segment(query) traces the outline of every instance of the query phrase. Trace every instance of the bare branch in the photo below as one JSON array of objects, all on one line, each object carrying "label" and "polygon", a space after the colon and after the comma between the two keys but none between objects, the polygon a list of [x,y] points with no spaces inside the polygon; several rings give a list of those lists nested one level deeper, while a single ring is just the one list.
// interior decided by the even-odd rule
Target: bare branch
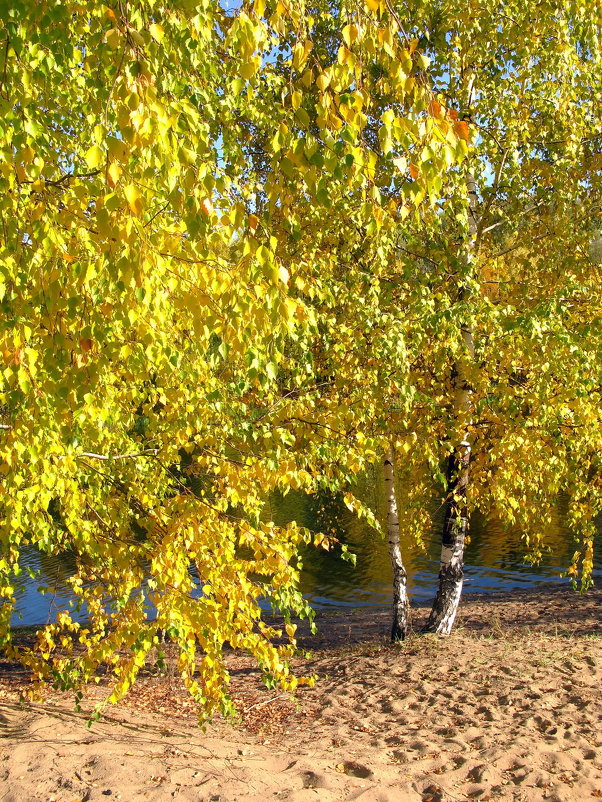
[{"label": "bare branch", "polygon": [[500,183],[501,176],[507,155],[507,150],[503,150],[501,158],[496,171],[493,185],[491,189],[491,193],[488,198],[479,220],[477,227],[477,241],[480,239],[485,230],[491,230],[492,226],[487,229],[484,228],[486,218],[497,195]]},{"label": "bare branch", "polygon": [[386,0],[386,5],[389,12],[392,17],[397,25],[408,47],[410,43],[410,39],[405,30],[402,24],[401,20],[390,1]]},{"label": "bare branch", "polygon": [[141,452],[112,455],[105,455],[88,452],[84,452],[76,455],[76,458],[91,458],[101,460],[111,460],[128,459],[140,457],[148,457],[157,456],[159,449],[148,449]]}]

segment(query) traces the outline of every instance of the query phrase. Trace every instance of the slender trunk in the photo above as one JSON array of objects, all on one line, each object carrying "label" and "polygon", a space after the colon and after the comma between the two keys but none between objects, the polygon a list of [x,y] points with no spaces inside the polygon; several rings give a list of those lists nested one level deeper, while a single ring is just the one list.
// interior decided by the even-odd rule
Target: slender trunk
[{"label": "slender trunk", "polygon": [[400,545],[399,522],[394,480],[394,459],[392,449],[390,445],[384,462],[384,477],[387,507],[388,543],[390,557],[393,569],[393,618],[391,634],[391,642],[403,641],[407,635],[409,624],[409,605],[407,593],[407,574],[403,563]]},{"label": "slender trunk", "polygon": [[[465,427],[462,439],[448,459],[447,472],[447,497],[442,535],[442,543],[438,590],[424,631],[446,635],[450,633],[456,617],[463,585],[464,548],[468,525],[466,494],[468,485],[471,448],[469,433],[473,403],[471,386],[469,378],[470,367],[474,360],[474,343],[472,330],[466,323],[461,330],[464,354],[455,362],[453,370],[454,398],[454,415]],[[466,182],[469,199],[469,237],[466,254],[467,272],[469,277],[477,240],[478,229],[476,217],[477,194],[474,177],[470,174]],[[465,283],[459,288],[458,301],[465,304],[469,298],[470,292]]]}]

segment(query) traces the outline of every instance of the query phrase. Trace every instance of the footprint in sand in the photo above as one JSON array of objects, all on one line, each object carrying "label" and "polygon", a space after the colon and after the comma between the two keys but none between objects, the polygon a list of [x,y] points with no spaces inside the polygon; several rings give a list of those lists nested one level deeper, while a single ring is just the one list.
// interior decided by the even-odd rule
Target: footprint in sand
[{"label": "footprint in sand", "polygon": [[409,744],[409,749],[419,753],[426,753],[432,750],[432,745],[430,742],[417,739]]},{"label": "footprint in sand", "polygon": [[[392,700],[388,699],[380,702],[381,711],[387,715],[395,715],[397,718],[407,710],[407,705],[403,702],[399,700]],[[400,724],[399,717],[397,719]]]},{"label": "footprint in sand", "polygon": [[406,751],[398,750],[393,750],[391,753],[392,760],[396,763],[406,763],[411,762],[414,756],[410,753]]},{"label": "footprint in sand", "polygon": [[303,787],[306,789],[321,788],[327,787],[325,781],[322,776],[311,770],[306,770],[300,773]]},{"label": "footprint in sand", "polygon": [[422,792],[422,796],[423,802],[444,802],[444,794],[443,789],[439,786],[432,784],[425,788]]},{"label": "footprint in sand", "polygon": [[471,768],[467,775],[467,780],[478,784],[489,783],[493,780],[494,773],[489,765],[485,764],[481,764]]},{"label": "footprint in sand", "polygon": [[495,721],[496,717],[493,711],[489,708],[485,706],[480,706],[476,712],[482,715],[483,718],[487,721]]},{"label": "footprint in sand", "polygon": [[549,735],[553,735],[557,732],[557,728],[554,726],[554,722],[552,720],[539,715],[534,716],[534,721],[541,732]]},{"label": "footprint in sand", "polygon": [[336,765],[336,770],[347,775],[362,779],[366,779],[373,776],[373,772],[367,767],[354,761],[344,761]]},{"label": "footprint in sand", "polygon": [[458,728],[448,726],[441,728],[435,730],[435,733],[445,738],[454,738],[458,733]]}]

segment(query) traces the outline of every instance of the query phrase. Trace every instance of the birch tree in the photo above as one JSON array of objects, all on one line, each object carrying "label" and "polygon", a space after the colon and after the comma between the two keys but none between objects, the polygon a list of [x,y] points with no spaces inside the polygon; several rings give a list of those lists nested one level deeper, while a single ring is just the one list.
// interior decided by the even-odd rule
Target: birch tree
[{"label": "birch tree", "polygon": [[455,189],[440,213],[430,216],[401,250],[426,294],[424,328],[413,341],[414,367],[418,402],[406,438],[410,457],[404,464],[412,479],[414,497],[425,492],[433,477],[443,485],[445,509],[439,590],[426,628],[446,635],[452,627],[461,590],[463,551],[470,513],[477,508],[523,530],[526,551],[536,560],[543,547],[557,493],[570,495],[569,523],[579,545],[571,572],[576,575],[579,560],[586,585],[591,571],[593,520],[600,508],[599,417],[600,269],[590,255],[589,241],[600,217],[602,53],[600,49],[600,4],[549,3],[543,10],[531,3],[473,3],[470,8],[444,2],[399,6],[399,12],[423,21],[416,29],[427,43],[439,100],[464,128],[471,145],[469,156],[457,174]]},{"label": "birch tree", "polygon": [[[407,631],[402,539],[424,537],[431,482],[439,481],[447,509],[439,602],[430,626],[445,633],[452,626],[462,579],[463,543],[471,510],[478,508],[521,526],[535,555],[543,542],[550,505],[560,490],[570,493],[570,521],[580,538],[583,575],[591,569],[592,519],[599,507],[600,272],[589,257],[589,238],[599,206],[600,51],[596,15],[557,2],[531,20],[530,5],[380,2],[294,4],[258,0],[230,11],[219,3],[141,3],[14,3],[2,19],[0,162],[2,350],[0,469],[3,475],[0,536],[1,630],[5,648],[29,667],[35,680],[78,689],[104,664],[113,674],[112,702],[128,691],[162,628],[178,646],[180,676],[203,710],[231,712],[224,644],[251,652],[268,681],[292,690],[298,683],[287,664],[296,644],[292,617],[311,614],[298,590],[301,543],[329,544],[294,523],[280,528],[265,518],[264,505],[270,491],[344,489],[366,466],[387,456],[391,481],[395,449],[399,495],[388,492],[391,553],[397,564],[395,639]],[[68,608],[39,632],[33,652],[10,644],[10,621],[25,548],[76,557],[70,582],[85,623]],[[285,615],[281,629],[262,619],[262,598]],[[363,516],[371,514],[348,492],[347,504]]]},{"label": "birch tree", "polygon": [[[126,694],[162,630],[177,644],[179,674],[204,713],[232,711],[223,645],[246,650],[258,661],[267,682],[292,690],[300,681],[288,669],[297,630],[290,615],[310,615],[298,589],[300,544],[314,537],[295,523],[278,528],[261,513],[270,491],[338,485],[376,456],[373,443],[364,436],[345,450],[322,435],[345,426],[346,399],[336,397],[353,366],[343,365],[339,378],[316,376],[308,347],[320,329],[335,326],[333,301],[343,290],[339,266],[353,263],[358,238],[341,234],[348,227],[383,264],[393,247],[398,205],[415,209],[448,164],[445,148],[464,149],[448,123],[425,113],[431,93],[421,52],[386,16],[383,4],[317,7],[258,1],[232,9],[211,0],[192,7],[186,2],[166,3],[14,2],[0,22],[0,164],[2,348],[0,470],[3,474],[0,533],[0,631],[5,649],[30,669],[34,680],[77,690],[105,665],[115,680],[108,701]],[[75,558],[70,582],[76,603],[39,630],[34,650],[11,644],[10,623],[25,549]],[[395,163],[431,145],[432,171],[406,187],[404,172]],[[400,187],[398,204],[380,191],[374,176],[387,174]],[[281,629],[264,623],[261,599],[285,615]],[[370,131],[383,128],[388,147],[374,149]]]},{"label": "birch tree", "polygon": [[[389,510],[397,509],[400,542],[424,541],[432,525],[425,504],[438,483],[445,509],[439,587],[427,628],[445,635],[452,629],[462,589],[464,546],[472,511],[479,510],[523,531],[526,554],[535,561],[546,546],[546,532],[559,491],[570,496],[569,522],[577,547],[570,573],[587,583],[591,571],[593,520],[600,507],[599,418],[600,270],[589,245],[600,218],[601,87],[600,4],[547,3],[545,7],[509,2],[390,4],[378,13],[424,52],[434,92],[425,113],[451,128],[464,153],[449,149],[447,173],[436,172],[431,204],[425,202],[421,179],[432,176],[432,151],[428,147],[397,155],[393,175],[381,161],[374,183],[393,209],[386,248],[372,249],[368,227],[362,219],[342,232],[354,257],[328,273],[329,292],[314,296],[322,332],[307,348],[329,381],[316,401],[313,426],[320,426],[334,464],[345,451],[351,460],[385,458],[387,487],[392,489],[390,442],[396,446],[399,499],[389,498]],[[372,92],[382,105],[384,124],[364,129],[375,150],[387,151],[395,124],[388,116],[386,92]],[[394,576],[394,638],[405,636],[406,619],[397,603],[404,572],[395,534],[392,556]],[[420,205],[416,214],[404,200],[411,196]]]}]

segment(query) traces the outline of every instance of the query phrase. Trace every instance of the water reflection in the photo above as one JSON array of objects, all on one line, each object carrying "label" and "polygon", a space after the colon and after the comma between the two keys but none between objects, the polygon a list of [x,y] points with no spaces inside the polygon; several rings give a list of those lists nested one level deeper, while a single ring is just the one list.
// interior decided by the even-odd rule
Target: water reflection
[{"label": "water reflection", "polygon": [[[392,573],[385,539],[347,509],[341,497],[309,496],[292,491],[286,496],[273,497],[271,504],[272,519],[279,525],[293,519],[313,530],[335,535],[357,555],[357,568],[339,558],[340,550],[330,553],[308,547],[304,552],[303,591],[315,608],[340,608],[389,604],[391,600]],[[531,565],[525,560],[526,546],[518,531],[506,531],[498,521],[476,514],[471,519],[470,540],[465,553],[465,593],[514,589],[552,582],[568,582],[559,576],[568,567],[575,549],[574,540],[563,524],[563,500],[558,503],[553,526],[548,534],[546,548],[539,565]],[[425,601],[432,599],[436,588],[443,512],[439,499],[433,498],[429,503],[432,525],[423,550],[410,541],[402,545],[410,592],[414,600]],[[384,530],[386,518],[385,501],[379,474],[376,470],[355,489],[356,494],[374,510]],[[597,574],[602,568],[602,550],[598,541],[594,563]]]},{"label": "water reflection", "polygon": [[[275,494],[268,503],[265,515],[279,525],[293,520],[312,530],[334,535],[357,556],[357,566],[341,560],[339,548],[329,552],[309,547],[303,551],[302,591],[316,609],[385,605],[390,603],[392,575],[385,539],[347,509],[341,495],[328,494],[310,495],[293,491],[285,496]],[[554,523],[547,537],[548,548],[538,566],[525,563],[525,545],[517,531],[504,531],[499,522],[476,515],[472,517],[470,530],[471,540],[466,549],[465,592],[487,592],[525,587],[561,580],[559,575],[570,563],[575,545],[563,522],[563,503],[558,503]],[[22,586],[18,592],[18,614],[14,619],[14,625],[38,625],[52,619],[56,611],[66,608],[72,597],[67,580],[74,568],[73,556],[52,557],[35,552],[26,554],[24,561],[39,578],[33,579],[23,574]],[[434,497],[430,503],[432,529],[424,551],[411,543],[404,543],[404,556],[412,598],[420,602],[433,598],[438,570],[439,540],[442,518],[440,502]],[[375,469],[354,491],[374,512],[384,526],[386,510],[379,473]],[[602,568],[602,550],[598,541],[594,562],[597,574]],[[38,592],[39,586],[49,589],[44,596]]]},{"label": "water reflection", "polygon": [[28,549],[22,554],[21,565],[23,572],[17,580],[17,610],[11,622],[16,626],[26,626],[43,624],[51,622],[60,610],[68,609],[70,604],[75,607],[73,593],[68,581],[76,569],[75,556],[68,552],[57,555],[49,555],[34,549]]}]

